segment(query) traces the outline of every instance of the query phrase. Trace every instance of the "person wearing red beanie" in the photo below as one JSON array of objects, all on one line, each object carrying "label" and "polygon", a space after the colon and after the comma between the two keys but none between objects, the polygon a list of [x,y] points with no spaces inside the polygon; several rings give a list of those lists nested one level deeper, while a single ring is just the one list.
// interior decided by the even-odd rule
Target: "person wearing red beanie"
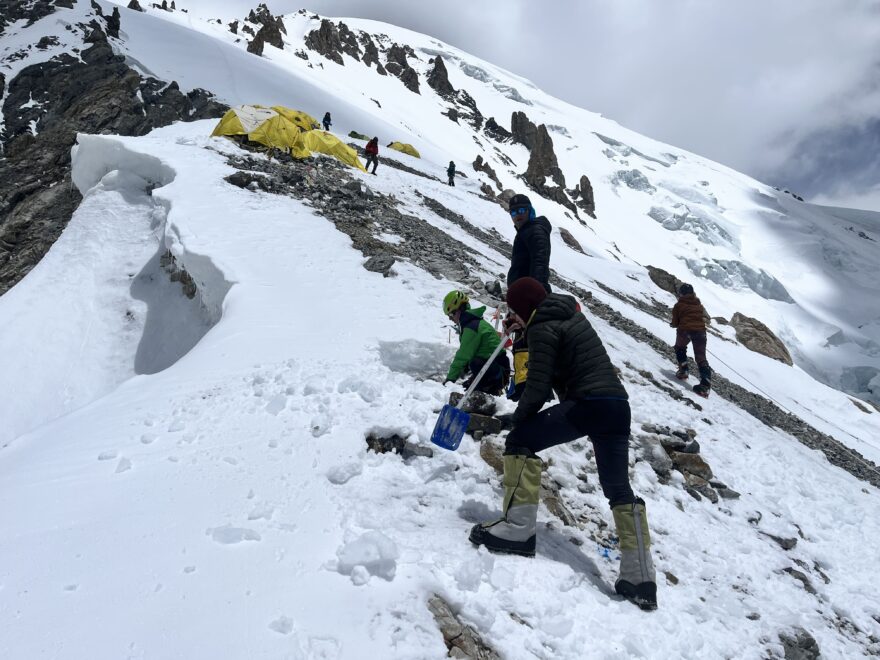
[{"label": "person wearing red beanie", "polygon": [[[572,296],[547,292],[539,281],[527,276],[514,282],[507,291],[507,301],[515,327],[523,328],[529,352],[528,372],[524,390],[511,419],[513,427],[506,439],[503,461],[503,483],[505,491],[501,520],[474,525],[469,540],[494,552],[534,556],[542,463],[536,452],[586,436],[593,444],[601,487],[611,507],[620,541],[620,576],[615,585],[616,591],[643,609],[655,609],[657,605],[655,572],[650,552],[650,538],[644,501],[635,497],[629,482],[628,469],[630,425],[631,418],[628,396],[600,339]],[[541,411],[553,390],[557,393],[560,403]]]}]

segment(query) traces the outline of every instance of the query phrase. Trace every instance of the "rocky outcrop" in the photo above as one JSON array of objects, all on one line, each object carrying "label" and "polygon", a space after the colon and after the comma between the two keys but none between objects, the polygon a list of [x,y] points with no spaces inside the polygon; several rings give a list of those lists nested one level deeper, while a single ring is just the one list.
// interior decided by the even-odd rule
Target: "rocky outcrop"
[{"label": "rocky outcrop", "polygon": [[306,47],[320,54],[326,58],[341,65],[344,65],[342,54],[342,45],[337,27],[327,19],[322,19],[319,28],[308,33],[305,39],[305,43]]},{"label": "rocky outcrop", "polygon": [[503,187],[494,170],[487,162],[483,161],[482,156],[478,154],[472,165],[475,171],[482,172],[488,175],[495,184],[498,190],[502,192]]},{"label": "rocky outcrop", "polygon": [[499,125],[493,117],[491,117],[485,122],[484,132],[491,138],[499,142],[507,142],[511,140],[512,136],[511,132]]},{"label": "rocky outcrop", "polygon": [[377,47],[370,35],[364,32],[360,32],[360,41],[363,47],[363,55],[362,59],[363,63],[369,67],[375,64],[377,72],[381,75],[387,75],[386,71],[379,59],[379,52]]},{"label": "rocky outcrop", "polygon": [[431,612],[443,637],[448,650],[449,657],[456,658],[467,658],[473,660],[500,660],[500,656],[484,642],[477,631],[470,626],[463,623],[454,612],[449,604],[438,595],[433,595],[428,602],[428,608]]},{"label": "rocky outcrop", "polygon": [[[251,23],[269,28],[273,32],[287,34],[283,21],[282,16],[274,16],[266,5],[262,3],[249,12],[246,20]],[[266,42],[281,48],[281,46],[277,46],[274,42],[265,37],[263,38]]]},{"label": "rocky outcrop", "polygon": [[[34,2],[25,2],[13,0],[2,0],[0,3],[0,37],[4,34],[6,26],[21,20],[27,19],[26,27],[32,25],[39,20],[50,15],[56,10],[56,6],[49,0],[37,0]],[[60,6],[66,6],[65,2]]]},{"label": "rocky outcrop", "polygon": [[136,11],[141,12],[145,11],[139,3],[138,0],[130,0],[129,5],[128,3],[127,8]]},{"label": "rocky outcrop", "polygon": [[593,189],[589,179],[586,175],[582,175],[579,182],[571,192],[571,196],[577,206],[583,210],[591,217],[595,219],[595,203]]},{"label": "rocky outcrop", "polygon": [[511,123],[511,132],[513,142],[523,144],[530,151],[534,148],[537,137],[537,127],[531,121],[524,112],[517,111],[512,114]]},{"label": "rocky outcrop", "polygon": [[[97,134],[143,135],[153,129],[182,119],[191,120],[222,116],[226,108],[201,89],[183,95],[176,83],[169,84],[151,78],[143,79],[126,65],[124,56],[114,54],[98,24],[90,25],[92,45],[75,57],[67,54],[25,68],[8,83],[8,95],[3,107],[5,130],[3,138],[4,156],[0,162],[0,295],[8,290],[36,265],[61,233],[80,200],[79,194],[70,183],[70,152],[78,132]],[[37,136],[32,135],[31,121],[36,128]]]},{"label": "rocky outcrop", "polygon": [[553,147],[553,143],[545,125],[541,124],[537,129],[534,144],[531,150],[529,162],[525,175],[525,180],[531,185],[537,189],[544,187],[547,178],[551,178],[560,188],[565,186],[564,176],[558,165],[557,159]]},{"label": "rocky outcrop", "polygon": [[437,55],[431,60],[433,66],[427,77],[427,81],[430,87],[436,91],[441,96],[445,98],[453,96],[456,91],[448,80],[448,72],[441,56]]},{"label": "rocky outcrop", "polygon": [[788,365],[794,364],[787,349],[780,339],[774,335],[770,329],[760,321],[737,312],[733,316],[730,323],[736,331],[736,339],[748,349],[782,362]]},{"label": "rocky outcrop", "polygon": [[254,41],[261,40],[264,44],[267,43],[279,49],[283,49],[284,45],[282,33],[276,24],[272,23],[268,23],[263,25],[256,34]]},{"label": "rocky outcrop", "polygon": [[338,25],[338,30],[342,51],[357,61],[361,61],[361,52],[357,37],[353,31],[351,31],[345,23],[340,22]]},{"label": "rocky outcrop", "polygon": [[648,265],[647,270],[651,281],[661,289],[677,297],[679,288],[683,282],[670,273],[662,269]]},{"label": "rocky outcrop", "polygon": [[417,72],[409,65],[408,56],[413,55],[411,48],[408,46],[402,46],[395,43],[388,51],[386,55],[387,61],[386,70],[399,78],[406,88],[415,93],[420,94],[419,78]]},{"label": "rocky outcrop", "polygon": [[560,227],[559,230],[561,236],[563,240],[568,246],[576,251],[581,253],[586,254],[581,245],[567,229]]},{"label": "rocky outcrop", "polygon": [[475,130],[480,130],[484,122],[484,118],[477,106],[476,102],[465,89],[460,89],[457,94],[455,101],[459,108],[458,117],[463,119]]},{"label": "rocky outcrop", "polygon": [[239,21],[237,20],[230,22],[228,25],[229,31],[233,34],[238,34]]}]

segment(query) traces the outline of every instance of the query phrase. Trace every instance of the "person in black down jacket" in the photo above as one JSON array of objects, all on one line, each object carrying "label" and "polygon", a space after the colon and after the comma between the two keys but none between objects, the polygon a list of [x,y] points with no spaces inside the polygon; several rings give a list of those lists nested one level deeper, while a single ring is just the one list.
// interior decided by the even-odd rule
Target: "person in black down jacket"
[{"label": "person in black down jacket", "polygon": [[[593,444],[601,487],[611,507],[620,541],[620,576],[615,586],[617,592],[644,609],[656,609],[656,584],[644,501],[635,497],[629,482],[628,471],[630,412],[627,394],[598,336],[572,296],[548,293],[537,279],[526,277],[517,280],[508,288],[507,299],[514,325],[524,328],[529,348],[529,366],[525,389],[511,418],[514,427],[507,436],[503,460],[503,517],[497,521],[475,525],[470,532],[470,541],[493,551],[531,556],[535,554],[536,524],[542,465],[537,453],[550,447],[588,436]],[[560,403],[542,411],[551,389],[556,390]]]},{"label": "person in black down jacket", "polygon": [[527,195],[517,194],[510,199],[508,206],[511,218],[517,230],[513,245],[511,263],[507,278],[508,287],[521,277],[532,277],[539,281],[548,293],[552,292],[549,282],[549,263],[551,251],[550,235],[552,227],[545,216],[536,217],[536,213]]}]

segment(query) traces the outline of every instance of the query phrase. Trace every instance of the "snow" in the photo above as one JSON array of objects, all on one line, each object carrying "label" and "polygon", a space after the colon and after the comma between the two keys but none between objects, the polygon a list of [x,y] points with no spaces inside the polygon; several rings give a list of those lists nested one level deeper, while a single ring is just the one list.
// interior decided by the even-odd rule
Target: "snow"
[{"label": "snow", "polygon": [[[878,490],[828,463],[824,456],[715,395],[698,410],[670,399],[639,374],[670,375],[674,365],[641,342],[591,316],[631,396],[634,433],[646,422],[693,429],[717,478],[743,494],[718,505],[688,497],[676,472],[667,485],[633,451],[632,486],[648,503],[661,609],[648,615],[613,596],[617,554],[608,542],[610,518],[586,439],[547,451],[548,473],[578,524],[566,527],[542,505],[536,558],[492,556],[466,542],[469,525],[498,514],[500,482],[469,436],[457,451],[408,458],[366,451],[366,435],[393,433],[425,449],[439,410],[454,388],[439,383],[456,346],[439,303],[458,283],[434,277],[402,259],[388,278],[366,271],[350,239],[301,201],[228,185],[234,144],[209,137],[214,121],[172,125],[140,138],[80,135],[73,156],[73,181],[85,198],[64,233],[39,265],[0,300],[0,494],[4,503],[0,551],[0,651],[2,657],[443,658],[448,651],[425,602],[438,593],[503,657],[782,657],[779,634],[799,626],[809,630],[827,658],[876,655],[880,610],[873,548],[880,529]],[[872,330],[858,327],[874,289],[866,240],[845,228],[876,232],[871,218],[790,202],[750,179],[551,98],[516,76],[422,35],[370,21],[345,21],[423,50],[438,48],[486,74],[484,84],[449,65],[453,86],[468,88],[485,114],[503,120],[518,105],[494,86],[513,86],[535,104],[526,109],[532,119],[568,128],[552,135],[569,186],[584,172],[593,180],[599,218],[583,226],[548,201],[540,205],[554,226],[552,267],[658,337],[674,339],[668,324],[599,287],[645,302],[674,300],[651,284],[642,263],[687,275],[686,258],[742,264],[779,282],[796,303],[768,299],[752,291],[744,274],[732,289],[704,279],[694,282],[713,316],[740,311],[766,322],[813,366],[824,351],[863,364]],[[353,176],[474,251],[482,281],[506,271],[507,257],[424,206],[418,192],[463,215],[475,228],[513,239],[513,227],[500,207],[477,196],[481,177],[466,167],[476,151],[472,131],[439,115],[441,104],[425,84],[416,98],[392,77],[380,80],[353,61],[312,70],[291,52],[312,23],[306,15],[287,16],[289,49],[252,57],[222,26],[203,22],[194,12],[122,11],[123,51],[163,78],[211,89],[230,102],[280,102],[319,113],[331,107],[338,128],[412,139],[424,158],[392,157],[440,178],[451,157],[467,175],[456,188],[381,165],[378,177],[352,172]],[[876,461],[880,460],[880,413],[857,410],[849,396],[816,381],[802,366],[789,367],[712,336],[710,360],[720,373],[749,389],[764,392],[806,421]],[[729,238],[706,243],[689,231],[669,231],[648,215],[653,207],[683,211],[715,220]],[[511,171],[480,136],[503,185],[517,188],[528,157],[522,146],[497,145],[516,165]],[[194,280],[199,295],[189,300],[159,264],[166,251]],[[654,195],[609,183],[616,172],[637,170],[658,190]],[[557,231],[566,227],[592,256],[569,250]],[[825,267],[831,247],[851,272]],[[845,332],[840,346],[820,347],[835,327]],[[787,551],[768,535],[797,539]],[[787,568],[803,572],[814,595]]]}]

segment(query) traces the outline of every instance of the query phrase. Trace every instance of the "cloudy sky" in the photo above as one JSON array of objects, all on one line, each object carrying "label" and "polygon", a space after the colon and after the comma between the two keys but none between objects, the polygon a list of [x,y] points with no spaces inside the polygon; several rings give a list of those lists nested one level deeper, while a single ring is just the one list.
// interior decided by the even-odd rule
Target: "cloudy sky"
[{"label": "cloudy sky", "polygon": [[386,21],[429,34],[526,77],[545,90],[572,103],[603,114],[641,133],[695,152],[822,203],[837,203],[880,211],[880,0],[545,0],[444,0],[435,4],[413,0],[270,0],[269,5],[277,13],[297,10],[306,1],[309,9],[328,16],[353,16]]}]

